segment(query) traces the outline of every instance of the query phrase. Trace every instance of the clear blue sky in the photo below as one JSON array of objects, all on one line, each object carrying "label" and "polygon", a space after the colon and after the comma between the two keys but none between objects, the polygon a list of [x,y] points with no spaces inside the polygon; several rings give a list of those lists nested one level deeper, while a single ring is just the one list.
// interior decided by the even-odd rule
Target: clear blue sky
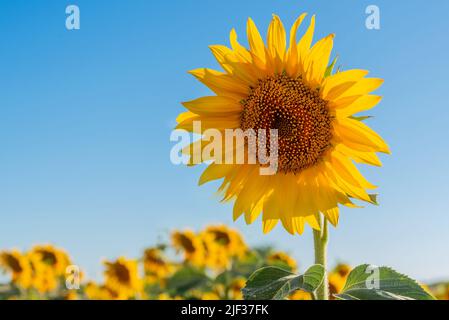
[{"label": "clear blue sky", "polygon": [[[448,198],[449,194],[448,102],[449,44],[447,40],[449,5],[447,0],[421,1],[373,1],[381,9],[381,31],[370,31],[365,28],[365,9],[372,1],[356,0],[328,1],[307,0],[150,1],[146,0],[120,1],[87,0],[57,1],[0,0],[0,248],[29,248],[32,244],[50,242],[67,249],[78,263],[87,269],[89,276],[98,277],[101,259],[120,255],[137,256],[144,247],[166,237],[168,230],[190,226],[197,229],[213,222],[232,223],[230,205],[222,206],[214,195],[217,184],[197,188],[200,170],[173,166],[169,160],[170,143],[169,138],[176,116],[182,109],[179,102],[199,97],[208,91],[185,72],[198,67],[217,67],[207,46],[211,44],[226,43],[230,29],[235,27],[243,40],[246,20],[250,15],[264,31],[273,13],[278,13],[288,26],[303,11],[317,14],[317,31],[320,36],[336,32],[335,52],[344,68],[366,68],[386,81],[380,93],[386,97],[373,114],[370,125],[381,133],[391,145],[393,156],[383,158],[385,166],[380,169],[363,168],[363,172],[380,188],[380,206],[359,210],[343,209],[340,226],[331,232],[330,261],[344,260],[352,264],[370,263],[389,265],[421,280],[449,278],[448,232],[449,228]],[[248,227],[242,221],[233,225],[241,230],[251,244],[270,243],[295,254],[303,268],[312,262],[312,244],[310,231],[301,237],[291,237],[281,227],[267,237],[262,235],[260,222]],[[65,30],[65,6],[76,3],[81,9],[81,31]]]}]

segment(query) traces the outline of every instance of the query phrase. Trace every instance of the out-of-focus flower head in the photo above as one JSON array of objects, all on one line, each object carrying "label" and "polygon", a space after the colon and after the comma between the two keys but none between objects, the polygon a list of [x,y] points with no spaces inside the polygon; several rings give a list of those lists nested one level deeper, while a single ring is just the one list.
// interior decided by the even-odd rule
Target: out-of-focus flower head
[{"label": "out-of-focus flower head", "polygon": [[149,276],[154,276],[158,279],[163,279],[170,275],[175,269],[174,265],[168,262],[161,249],[159,248],[149,248],[144,251],[143,261],[145,273]]},{"label": "out-of-focus flower head", "polygon": [[171,238],[173,247],[179,252],[183,252],[185,262],[191,263],[192,265],[200,267],[204,266],[205,262],[205,256],[206,252],[204,247],[203,240],[191,230],[187,230],[183,231],[177,231],[173,232]]},{"label": "out-of-focus flower head", "polygon": [[27,256],[23,254],[16,250],[9,251],[4,251],[0,252],[0,268],[11,274],[11,278],[12,282],[18,286],[26,289],[30,287],[32,283],[32,268],[29,260]]},{"label": "out-of-focus flower head", "polygon": [[105,280],[105,285],[109,288],[115,292],[117,292],[119,297],[133,298],[142,291],[142,281],[139,275],[138,264],[136,260],[130,260],[123,257],[119,257],[116,261],[107,261],[104,263],[106,268],[104,272]]},{"label": "out-of-focus flower head", "polygon": [[122,294],[121,296],[119,292],[113,290],[105,285],[100,285],[93,282],[88,282],[90,283],[87,283],[84,289],[84,293],[85,293],[87,299],[92,300],[124,300],[129,299],[127,295]]},{"label": "out-of-focus flower head", "polygon": [[66,252],[51,245],[40,245],[33,247],[29,254],[34,264],[38,264],[37,263],[46,265],[52,269],[55,275],[59,276],[63,276],[66,272],[66,268],[71,264],[71,260]]},{"label": "out-of-focus flower head", "polygon": [[267,258],[267,264],[287,268],[291,271],[296,271],[297,267],[297,264],[295,260],[286,253],[285,252],[277,251],[278,252],[273,252],[268,255]]},{"label": "out-of-focus flower head", "polygon": [[346,283],[347,278],[351,270],[350,266],[346,264],[338,264],[334,269],[329,275],[329,281],[330,293],[332,297],[332,295],[340,293],[344,287]]}]

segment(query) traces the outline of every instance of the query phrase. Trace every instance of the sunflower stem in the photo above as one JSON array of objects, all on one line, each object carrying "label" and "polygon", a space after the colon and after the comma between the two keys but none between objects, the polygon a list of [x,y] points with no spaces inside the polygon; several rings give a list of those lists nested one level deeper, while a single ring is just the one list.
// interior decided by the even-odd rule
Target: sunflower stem
[{"label": "sunflower stem", "polygon": [[327,247],[329,235],[328,230],[328,222],[326,218],[320,218],[320,224],[321,230],[313,230],[314,236],[315,258],[315,263],[324,266],[325,272],[323,282],[316,292],[317,300],[329,300],[329,287],[327,271]]}]

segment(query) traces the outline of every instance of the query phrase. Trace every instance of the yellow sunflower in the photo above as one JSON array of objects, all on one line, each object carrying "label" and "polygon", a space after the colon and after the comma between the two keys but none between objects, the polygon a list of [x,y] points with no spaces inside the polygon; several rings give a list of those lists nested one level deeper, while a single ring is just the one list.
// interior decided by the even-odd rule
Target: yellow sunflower
[{"label": "yellow sunflower", "polygon": [[206,252],[203,241],[200,236],[189,230],[181,231],[177,231],[173,232],[171,236],[172,240],[172,244],[175,249],[180,252],[183,252],[185,261],[190,263],[195,266],[201,267],[205,265],[205,258]]},{"label": "yellow sunflower", "polygon": [[84,292],[86,296],[89,300],[124,300],[128,299],[128,295],[121,295],[117,292],[113,290],[105,285],[99,285],[93,282],[88,282],[84,288]]},{"label": "yellow sunflower", "polygon": [[11,274],[11,279],[16,285],[25,289],[29,288],[32,283],[33,271],[29,260],[27,256],[22,254],[16,250],[12,250],[10,251],[4,251],[0,252],[0,267]]},{"label": "yellow sunflower", "polygon": [[297,290],[299,291],[296,291],[292,294],[289,296],[289,300],[313,300],[313,298],[311,294],[307,292],[301,290]]},{"label": "yellow sunflower", "polygon": [[213,237],[209,234],[202,234],[202,239],[205,250],[204,265],[214,270],[218,270],[218,271],[222,270],[227,269],[230,263],[230,257],[222,247],[214,241]]},{"label": "yellow sunflower", "polygon": [[198,295],[200,299],[200,300],[207,301],[216,301],[220,300],[220,298],[216,293],[212,292],[206,292],[204,293],[199,293]]},{"label": "yellow sunflower", "polygon": [[332,295],[340,293],[346,284],[347,278],[351,270],[351,267],[345,264],[338,264],[334,269],[329,275],[328,277],[329,283],[329,290],[331,294],[331,298],[333,296]]},{"label": "yellow sunflower", "polygon": [[243,297],[242,290],[245,286],[246,284],[246,280],[242,278],[237,278],[233,280],[230,285],[229,296],[231,300],[243,300]]},{"label": "yellow sunflower", "polygon": [[71,263],[69,256],[64,250],[56,248],[51,245],[40,245],[33,247],[29,254],[32,258],[35,263],[38,261],[52,268],[54,272],[57,276],[65,275],[66,269]]},{"label": "yellow sunflower", "polygon": [[179,296],[172,297],[167,293],[163,293],[159,294],[156,300],[166,301],[173,300],[183,300],[183,297]]},{"label": "yellow sunflower", "polygon": [[111,262],[107,261],[104,263],[106,268],[104,272],[105,280],[105,286],[118,294],[119,297],[133,298],[141,292],[142,286],[142,282],[139,276],[138,263],[134,260],[130,260],[120,257],[115,261]]},{"label": "yellow sunflower", "polygon": [[56,270],[49,265],[43,262],[35,255],[30,255],[30,258],[33,270],[33,278],[32,285],[39,293],[44,294],[55,291],[58,287],[60,278],[56,272]]},{"label": "yellow sunflower", "polygon": [[267,258],[267,260],[268,264],[273,265],[282,265],[288,267],[291,271],[295,271],[297,268],[297,264],[295,260],[287,254],[283,252],[274,252],[270,254],[269,254]]},{"label": "yellow sunflower", "polygon": [[166,260],[161,250],[157,248],[149,248],[144,251],[144,255],[143,260],[145,272],[149,275],[154,275],[158,279],[164,278],[173,272],[174,266]]},{"label": "yellow sunflower", "polygon": [[[390,153],[389,148],[382,138],[364,123],[362,118],[352,115],[371,109],[382,99],[370,93],[380,87],[383,81],[376,78],[367,78],[368,70],[349,70],[332,74],[330,60],[334,35],[329,35],[312,45],[315,23],[314,16],[304,35],[297,42],[297,31],[307,15],[303,14],[293,23],[288,41],[284,27],[279,17],[274,16],[268,29],[266,46],[253,20],[249,19],[247,25],[249,49],[239,44],[235,30],[231,31],[230,38],[231,48],[220,45],[211,45],[211,51],[223,69],[219,71],[202,68],[189,72],[216,94],[182,104],[189,110],[179,116],[177,128],[191,132],[198,131],[195,122],[200,121],[202,129],[215,129],[222,133],[223,143],[229,151],[225,139],[227,129],[235,129],[259,131],[277,129],[278,141],[273,148],[278,150],[277,172],[273,175],[260,175],[260,168],[264,166],[262,160],[255,164],[225,164],[220,153],[211,152],[204,162],[211,162],[200,178],[200,184],[215,180],[224,179],[219,191],[223,193],[224,201],[234,200],[234,219],[244,216],[247,223],[251,225],[262,213],[263,231],[268,234],[280,221],[290,234],[303,234],[305,222],[316,230],[320,229],[320,212],[336,227],[339,217],[339,205],[354,207],[353,199],[375,204],[375,199],[368,191],[377,188],[367,181],[357,169],[353,162],[382,166],[376,152]],[[204,137],[184,150],[194,160],[209,146],[210,140]],[[270,148],[260,145],[267,153]]]},{"label": "yellow sunflower", "polygon": [[205,229],[201,234],[205,237],[211,236],[210,237],[211,240],[225,250],[226,254],[232,257],[241,257],[247,252],[247,247],[242,237],[239,232],[224,225],[218,226],[210,226]]}]

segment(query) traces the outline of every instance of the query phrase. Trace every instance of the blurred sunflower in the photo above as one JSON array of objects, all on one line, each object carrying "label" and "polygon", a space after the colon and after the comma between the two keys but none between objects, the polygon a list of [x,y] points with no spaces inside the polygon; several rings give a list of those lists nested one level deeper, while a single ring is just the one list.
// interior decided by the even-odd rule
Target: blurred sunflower
[{"label": "blurred sunflower", "polygon": [[220,300],[220,298],[216,293],[212,292],[207,292],[203,293],[200,293],[198,296],[199,299],[205,301],[215,301]]},{"label": "blurred sunflower", "polygon": [[6,271],[11,274],[11,279],[13,283],[22,288],[26,289],[30,287],[32,283],[33,271],[29,260],[27,256],[23,254],[16,250],[12,250],[10,251],[4,251],[0,252],[0,267]]},{"label": "blurred sunflower", "polygon": [[68,255],[64,250],[58,249],[51,245],[40,245],[33,247],[29,254],[31,256],[34,263],[38,262],[46,265],[53,269],[54,275],[61,276],[65,274],[67,268],[71,263],[70,259]]},{"label": "blurred sunflower", "polygon": [[230,228],[224,225],[219,226],[210,226],[205,229],[202,233],[203,237],[210,239],[215,243],[225,250],[226,254],[231,257],[243,257],[247,250],[247,247],[241,235],[237,231]]},{"label": "blurred sunflower", "polygon": [[243,300],[243,298],[242,289],[245,287],[246,283],[246,279],[242,278],[236,278],[231,282],[229,290],[229,298],[232,300]]},{"label": "blurred sunflower", "polygon": [[49,293],[54,291],[58,288],[59,282],[58,283],[59,278],[58,275],[53,268],[49,265],[43,262],[34,255],[31,255],[30,260],[31,258],[33,273],[33,281],[32,285],[40,294],[44,294]]},{"label": "blurred sunflower", "polygon": [[267,257],[267,263],[270,265],[274,265],[283,267],[287,267],[291,271],[295,271],[297,268],[297,264],[295,260],[287,254],[283,252],[272,252],[274,253],[270,253]]},{"label": "blurred sunflower", "polygon": [[223,225],[211,226],[208,227],[200,233],[206,253],[205,258],[205,264],[212,269],[220,270],[228,268],[233,258],[242,258],[247,251],[247,247],[239,233]]},{"label": "blurred sunflower", "polygon": [[164,256],[162,251],[158,248],[149,248],[144,251],[143,261],[145,273],[150,276],[153,275],[158,279],[165,278],[174,271],[174,266],[170,263],[167,260]]},{"label": "blurred sunflower", "polygon": [[297,290],[299,291],[296,291],[292,294],[289,296],[289,300],[313,300],[312,295],[309,293],[301,290]]},{"label": "blurred sunflower", "polygon": [[117,292],[119,297],[127,298],[131,298],[135,297],[141,292],[142,288],[142,282],[139,276],[138,265],[137,261],[133,260],[129,260],[121,257],[115,261],[111,262],[106,261],[104,264],[106,268],[104,272],[105,279],[105,283],[106,287],[111,289],[112,291]]},{"label": "blurred sunflower", "polygon": [[178,231],[173,232],[171,238],[173,247],[179,252],[183,252],[185,261],[190,263],[195,266],[202,267],[205,263],[205,249],[202,238],[190,230],[186,230],[182,232]]},{"label": "blurred sunflower", "polygon": [[[375,198],[367,192],[376,188],[363,177],[353,162],[382,166],[376,152],[390,153],[389,147],[378,134],[353,115],[371,109],[382,99],[378,96],[369,94],[380,87],[383,81],[376,78],[366,78],[367,70],[351,70],[332,74],[333,66],[330,61],[334,35],[329,35],[312,45],[316,17],[311,18],[310,25],[301,40],[297,42],[297,30],[307,15],[302,13],[291,28],[288,48],[285,28],[278,16],[274,16],[268,30],[266,46],[253,20],[249,19],[247,25],[249,50],[239,43],[236,32],[232,30],[230,36],[231,48],[220,45],[211,45],[211,51],[225,72],[203,68],[189,72],[214,92],[214,96],[204,97],[182,104],[189,110],[178,117],[176,128],[194,132],[194,121],[201,121],[201,129],[218,129],[225,140],[225,129],[278,130],[278,169],[276,175],[266,176],[260,175],[259,170],[264,164],[224,164],[222,157],[213,155],[201,161],[212,161],[201,177],[200,184],[215,180],[225,179],[219,189],[224,195],[224,201],[234,200],[234,220],[244,215],[246,222],[251,225],[262,212],[263,230],[267,234],[281,221],[285,229],[292,234],[303,234],[305,222],[316,230],[320,229],[320,212],[336,227],[339,219],[339,205],[354,207],[352,198],[375,204]],[[191,144],[185,151],[192,159],[211,142],[204,138]],[[265,146],[258,146],[266,151],[270,150]]]},{"label": "blurred sunflower", "polygon": [[104,285],[99,285],[93,282],[88,282],[84,288],[84,292],[86,296],[89,300],[125,300],[129,297],[126,295],[122,295],[121,297],[119,293]]},{"label": "blurred sunflower", "polygon": [[338,264],[334,269],[328,276],[329,280],[329,290],[331,295],[340,293],[344,287],[346,283],[347,278],[351,270],[351,266],[344,264]]},{"label": "blurred sunflower", "polygon": [[179,296],[172,297],[168,294],[166,293],[162,293],[158,295],[157,300],[183,300],[183,297]]}]

